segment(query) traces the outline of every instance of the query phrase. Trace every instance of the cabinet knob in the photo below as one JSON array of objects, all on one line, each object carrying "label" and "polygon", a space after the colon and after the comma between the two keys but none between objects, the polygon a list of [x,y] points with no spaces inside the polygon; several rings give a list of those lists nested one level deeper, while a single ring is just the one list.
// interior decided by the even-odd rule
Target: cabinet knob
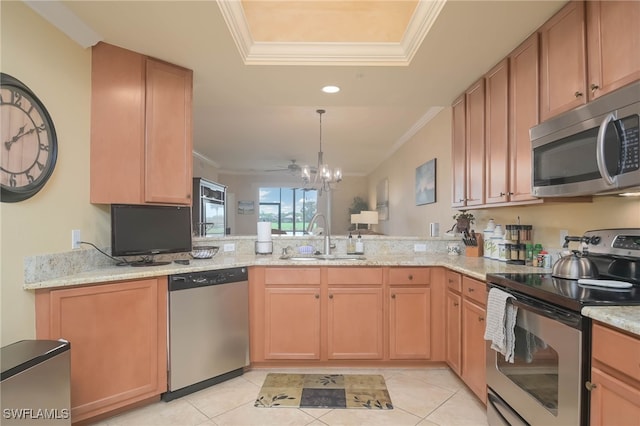
[{"label": "cabinet knob", "polygon": [[471,287],[469,287],[468,289],[468,293],[469,291],[470,293],[475,291],[475,289]]},{"label": "cabinet knob", "polygon": [[454,302],[453,305],[455,307],[459,306],[459,303],[458,302]]},{"label": "cabinet knob", "polygon": [[591,91],[594,92],[600,88],[599,85],[592,83],[590,86]]},{"label": "cabinet knob", "polygon": [[333,294],[330,294],[329,297],[329,299],[333,299]]},{"label": "cabinet knob", "polygon": [[500,192],[499,195],[499,196],[503,197],[502,196],[508,195],[506,193],[502,192]]},{"label": "cabinet knob", "polygon": [[482,322],[486,319],[483,317],[479,317],[478,320],[480,322]]},{"label": "cabinet knob", "polygon": [[462,198],[457,201],[459,202],[464,202],[467,200],[463,198]]},{"label": "cabinet knob", "polygon": [[578,98],[584,95],[583,94],[583,93],[579,91],[576,91],[574,94],[575,97]]},{"label": "cabinet knob", "polygon": [[409,280],[413,280],[413,275],[409,275],[408,278]]},{"label": "cabinet knob", "polygon": [[597,384],[593,383],[589,381],[587,381],[586,383],[585,381],[585,386],[588,391],[591,391],[597,387]]},{"label": "cabinet knob", "polygon": [[510,196],[514,195],[514,192],[509,192],[506,194]]},{"label": "cabinet knob", "polygon": [[319,293],[318,295],[317,293],[315,296],[316,299],[319,299],[320,297]]},{"label": "cabinet knob", "polygon": [[394,295],[393,293],[391,296],[392,299],[395,299],[396,297],[395,293]]}]

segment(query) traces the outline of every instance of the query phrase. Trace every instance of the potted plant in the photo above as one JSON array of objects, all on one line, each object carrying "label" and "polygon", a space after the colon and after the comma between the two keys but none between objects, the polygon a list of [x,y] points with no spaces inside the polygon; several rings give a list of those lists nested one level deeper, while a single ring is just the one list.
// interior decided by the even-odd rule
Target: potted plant
[{"label": "potted plant", "polygon": [[468,212],[465,210],[460,210],[459,212],[453,215],[453,219],[455,219],[456,223],[452,229],[455,229],[459,233],[464,233],[465,230],[468,231],[470,230],[470,225],[475,223],[475,218],[473,214]]}]

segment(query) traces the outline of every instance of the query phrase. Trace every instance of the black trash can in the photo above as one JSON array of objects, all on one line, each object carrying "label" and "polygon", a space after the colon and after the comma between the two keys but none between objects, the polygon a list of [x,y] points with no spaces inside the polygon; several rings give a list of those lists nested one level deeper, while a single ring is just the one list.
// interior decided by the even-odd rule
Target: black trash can
[{"label": "black trash can", "polygon": [[22,340],[4,347],[0,348],[0,360],[1,366],[0,389],[1,424],[5,426],[12,425],[71,425],[70,398],[70,343],[63,340]]}]

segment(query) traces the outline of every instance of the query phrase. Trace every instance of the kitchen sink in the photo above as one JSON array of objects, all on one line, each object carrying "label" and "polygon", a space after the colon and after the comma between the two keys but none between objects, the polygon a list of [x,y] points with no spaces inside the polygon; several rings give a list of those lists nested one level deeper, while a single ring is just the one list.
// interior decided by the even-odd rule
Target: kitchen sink
[{"label": "kitchen sink", "polygon": [[341,261],[361,261],[366,260],[366,257],[359,255],[324,255],[310,255],[286,256],[282,256],[279,258],[284,260],[299,261],[319,261],[324,260],[328,261],[332,260]]}]

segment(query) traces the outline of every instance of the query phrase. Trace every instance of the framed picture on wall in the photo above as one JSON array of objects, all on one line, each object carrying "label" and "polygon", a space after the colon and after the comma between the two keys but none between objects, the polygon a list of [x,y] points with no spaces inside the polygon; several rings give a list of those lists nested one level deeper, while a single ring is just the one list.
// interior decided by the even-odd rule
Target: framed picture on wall
[{"label": "framed picture on wall", "polygon": [[385,178],[378,183],[376,190],[376,209],[378,212],[378,220],[388,220],[389,216],[389,198],[388,179]]},{"label": "framed picture on wall", "polygon": [[416,200],[416,205],[422,205],[436,202],[436,160],[435,158],[427,162],[416,168],[415,188]]}]

